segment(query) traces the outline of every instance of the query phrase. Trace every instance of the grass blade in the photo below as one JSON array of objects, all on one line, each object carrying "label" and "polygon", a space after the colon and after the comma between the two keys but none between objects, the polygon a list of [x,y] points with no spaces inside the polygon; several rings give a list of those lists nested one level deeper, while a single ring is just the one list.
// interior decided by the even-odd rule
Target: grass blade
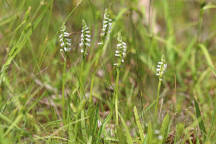
[{"label": "grass blade", "polygon": [[105,128],[107,123],[111,120],[112,114],[110,113],[106,118],[102,124],[99,130],[99,131],[96,143],[97,144],[100,139],[102,132],[103,134],[104,128]]},{"label": "grass blade", "polygon": [[213,62],[209,53],[205,45],[201,44],[199,44],[199,46],[201,49],[206,59],[207,63],[211,69],[214,74],[216,75],[216,70],[214,66]]},{"label": "grass blade", "polygon": [[201,131],[204,136],[204,139],[206,134],[206,129],[204,123],[203,119],[202,121],[201,113],[198,103],[194,97],[194,103],[196,114],[197,119],[199,122],[199,127]]},{"label": "grass blade", "polygon": [[127,143],[129,144],[133,144],[133,141],[129,131],[129,129],[123,118],[119,112],[119,116],[122,122],[123,126],[125,130],[125,135],[127,139]]},{"label": "grass blade", "polygon": [[144,142],[144,132],[142,127],[140,121],[137,110],[136,106],[134,106],[134,113],[135,119],[139,132],[139,133],[142,143]]},{"label": "grass blade", "polygon": [[4,76],[9,66],[19,52],[21,51],[28,39],[31,35],[32,33],[31,24],[29,23],[24,30],[21,35],[19,39],[15,45],[14,43],[14,45],[10,51],[8,55],[8,57],[5,63],[2,67],[0,73],[0,85],[4,80]]},{"label": "grass blade", "polygon": [[153,137],[152,125],[150,121],[148,124],[148,129],[147,136],[146,136],[144,144],[148,144],[152,143],[152,135]]},{"label": "grass blade", "polygon": [[163,143],[164,143],[168,135],[169,129],[170,119],[168,114],[167,114],[164,119],[162,123],[161,132],[161,133],[163,137]]}]

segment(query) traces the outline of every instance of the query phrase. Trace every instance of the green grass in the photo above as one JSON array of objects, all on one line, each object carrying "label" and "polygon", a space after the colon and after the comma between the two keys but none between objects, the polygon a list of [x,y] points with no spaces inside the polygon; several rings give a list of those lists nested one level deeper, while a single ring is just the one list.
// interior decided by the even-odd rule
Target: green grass
[{"label": "green grass", "polygon": [[[157,0],[118,0],[72,0],[0,0],[0,144],[57,144],[61,143],[76,144],[166,144],[196,144],[216,144],[216,106],[216,63],[216,2],[212,0],[196,0],[192,1],[176,0],[161,1]],[[87,49],[88,55],[83,56],[79,47],[82,24],[83,19],[91,30],[91,46]],[[59,32],[62,25],[66,26],[72,40],[72,51],[65,53],[60,52]],[[119,32],[122,36],[122,40],[127,43],[127,56],[119,68],[113,65],[119,59],[114,56]],[[106,36],[101,36],[103,17],[106,7],[113,21],[111,33]],[[162,80],[156,74],[156,67],[163,54],[167,64],[167,68]],[[151,4],[151,9],[146,5]],[[102,41],[102,45],[97,44]]]}]

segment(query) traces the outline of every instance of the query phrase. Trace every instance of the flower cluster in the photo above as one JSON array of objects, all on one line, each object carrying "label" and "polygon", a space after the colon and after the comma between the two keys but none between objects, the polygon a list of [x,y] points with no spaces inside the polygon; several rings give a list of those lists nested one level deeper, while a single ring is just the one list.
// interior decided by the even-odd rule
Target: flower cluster
[{"label": "flower cluster", "polygon": [[166,70],[167,66],[167,64],[166,64],[164,56],[163,55],[160,62],[159,60],[156,70],[156,75],[159,76],[159,79],[162,80],[162,77]]},{"label": "flower cluster", "polygon": [[63,48],[59,50],[62,52],[62,51],[65,52],[69,52],[71,49],[71,42],[70,35],[66,30],[66,28],[64,24],[61,28],[59,37],[60,45],[60,46]]},{"label": "flower cluster", "polygon": [[106,37],[110,34],[112,26],[112,19],[111,19],[107,9],[106,8],[104,15],[103,24],[101,36],[104,37],[108,38]]},{"label": "flower cluster", "polygon": [[87,55],[87,48],[90,47],[91,43],[90,45],[91,41],[91,37],[89,28],[84,20],[82,22],[81,38],[81,40],[79,45],[81,48],[81,53],[83,53],[83,55]]},{"label": "flower cluster", "polygon": [[124,58],[125,60],[127,50],[127,46],[125,42],[123,42],[122,37],[120,32],[118,35],[118,40],[117,47],[115,51],[115,55],[118,59],[117,63],[113,64],[116,66],[120,66],[122,62],[123,64],[124,62]]}]

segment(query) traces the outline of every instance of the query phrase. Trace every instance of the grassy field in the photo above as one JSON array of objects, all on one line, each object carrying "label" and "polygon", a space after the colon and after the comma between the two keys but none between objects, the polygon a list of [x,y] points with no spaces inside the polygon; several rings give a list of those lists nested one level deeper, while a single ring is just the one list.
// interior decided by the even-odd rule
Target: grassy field
[{"label": "grassy field", "polygon": [[216,29],[216,0],[211,0],[0,0],[0,144],[143,144],[216,144]]}]

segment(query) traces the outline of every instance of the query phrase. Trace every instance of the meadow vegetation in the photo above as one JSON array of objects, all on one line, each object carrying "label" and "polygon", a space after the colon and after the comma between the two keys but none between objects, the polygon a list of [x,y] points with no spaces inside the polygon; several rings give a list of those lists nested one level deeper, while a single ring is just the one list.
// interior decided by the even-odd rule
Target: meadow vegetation
[{"label": "meadow vegetation", "polygon": [[216,139],[216,39],[216,0],[211,0],[0,0],[0,144],[143,144],[216,144]]}]

